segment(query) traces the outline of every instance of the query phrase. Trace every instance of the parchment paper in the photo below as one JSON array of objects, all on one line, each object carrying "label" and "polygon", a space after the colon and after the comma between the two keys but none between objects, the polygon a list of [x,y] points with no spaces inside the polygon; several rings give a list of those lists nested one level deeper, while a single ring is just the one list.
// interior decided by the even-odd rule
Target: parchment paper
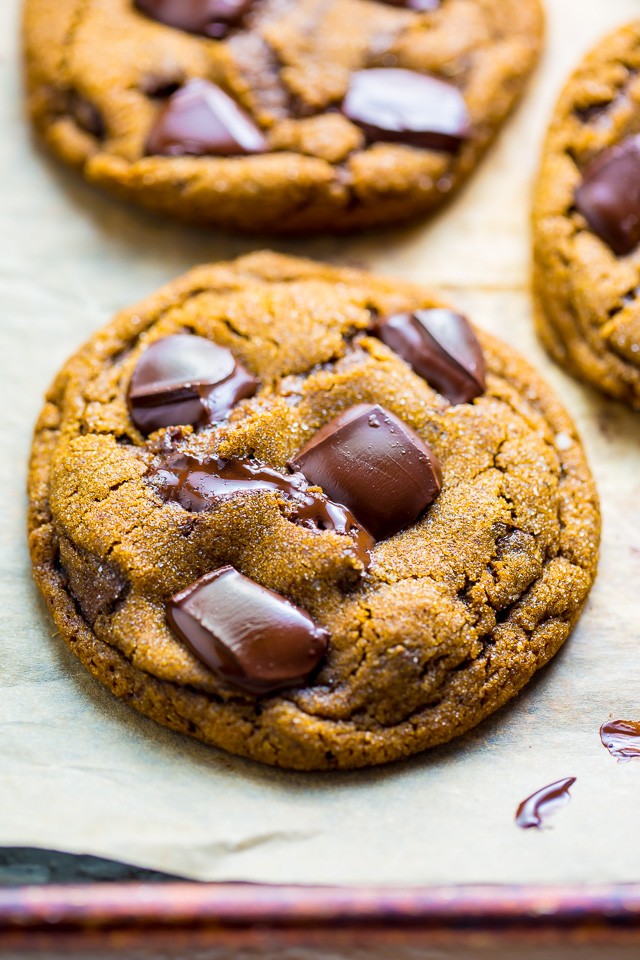
[{"label": "parchment paper", "polygon": [[[49,160],[31,142],[21,115],[16,47],[18,0],[0,3],[0,492],[0,844],[36,846],[100,855],[199,879],[321,883],[592,882],[640,880],[640,761],[618,766],[599,743],[599,726],[611,715],[640,720],[640,418],[573,382],[550,363],[534,339],[527,291],[529,194],[543,132],[562,81],[582,53],[606,30],[640,14],[639,0],[548,0],[549,40],[547,55],[526,100],[471,185],[439,220],[412,230],[348,239],[272,244],[276,249],[358,264],[434,286],[476,320],[520,349],[546,373],[579,423],[598,482],[605,516],[601,574],[579,627],[563,651],[516,700],[465,738],[405,763],[359,773],[311,775],[277,772],[197,744],[143,719],[96,683],[62,644],[31,580],[24,535],[24,482],[31,430],[47,385],[64,359],[116,310],[199,262],[230,257],[263,244],[175,226],[104,198]],[[569,775],[577,777],[572,801],[547,832],[519,831],[512,822],[517,804],[537,788]]]}]

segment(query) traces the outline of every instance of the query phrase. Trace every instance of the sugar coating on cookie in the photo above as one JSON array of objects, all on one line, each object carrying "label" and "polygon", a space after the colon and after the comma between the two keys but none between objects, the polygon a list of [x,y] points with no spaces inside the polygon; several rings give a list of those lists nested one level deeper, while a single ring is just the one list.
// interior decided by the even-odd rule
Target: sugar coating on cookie
[{"label": "sugar coating on cookie", "polygon": [[[324,769],[366,766],[404,757],[463,733],[512,697],[559,648],[577,621],[596,573],[600,515],[593,481],[571,421],[543,380],[510,348],[477,330],[421,287],[269,253],[196,269],[144,302],[120,314],[67,363],[51,387],[35,433],[29,480],[31,550],[34,573],[64,639],[92,673],[122,699],[161,723],[232,752],[285,768]],[[149,433],[135,425],[131,396],[161,410],[165,421]],[[219,391],[238,368],[253,387],[221,404]],[[215,345],[210,351],[185,351],[180,336]],[[395,349],[382,339],[386,321],[398,334]],[[455,393],[473,377],[474,389],[462,402]],[[431,368],[444,393],[428,381]]]},{"label": "sugar coating on cookie", "polygon": [[447,200],[473,169],[521,93],[540,53],[544,21],[539,0],[244,0],[56,0],[25,0],[24,37],[29,112],[49,147],[93,183],[154,210],[189,221],[243,230],[279,233],[354,229],[420,216]]},{"label": "sugar coating on cookie", "polygon": [[569,80],[560,97],[545,143],[533,210],[534,250],[534,284],[538,330],[548,350],[563,367],[608,394],[640,410],[640,137],[640,20],[607,36],[591,51]]}]

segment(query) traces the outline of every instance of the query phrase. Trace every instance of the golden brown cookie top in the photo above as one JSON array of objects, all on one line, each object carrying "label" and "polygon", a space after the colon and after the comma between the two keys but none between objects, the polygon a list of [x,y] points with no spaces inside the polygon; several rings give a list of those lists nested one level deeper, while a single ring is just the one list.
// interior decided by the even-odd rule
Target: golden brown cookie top
[{"label": "golden brown cookie top", "polygon": [[[66,637],[99,677],[150,715],[229,749],[279,765],[301,767],[359,766],[407,755],[468,728],[511,696],[559,646],[576,620],[596,571],[599,520],[595,491],[573,426],[545,384],[508,348],[478,331],[487,382],[474,352],[449,342],[447,355],[459,364],[458,384],[474,370],[475,398],[452,404],[380,338],[382,318],[444,309],[428,290],[264,252],[229,263],[198,268],[134,309],[123,312],[68,362],[52,387],[36,432],[30,482],[32,549],[35,572]],[[404,442],[429,450],[441,465],[417,519],[397,521],[397,532],[374,530],[362,503],[367,493],[359,478],[346,492],[353,515],[378,542],[358,540],[357,532],[300,523],[296,503],[275,484],[210,498],[202,486],[168,495],[167,475],[195,464],[222,464],[242,462],[287,478],[296,467],[307,474],[312,495],[328,494],[313,483],[327,465],[326,441],[335,442],[335,419],[349,412],[352,424],[367,403],[401,422]],[[226,565],[304,611],[328,638],[326,655],[308,682],[257,698],[206,666],[167,624],[166,601],[208,574]],[[142,433],[132,420],[131,390],[145,357],[168,337],[195,336],[230,352],[233,360],[216,375],[235,376],[236,364],[254,378],[254,394],[233,400],[224,419]],[[185,401],[173,378],[161,387],[162,405]],[[388,520],[393,496],[380,501],[379,514]]]},{"label": "golden brown cookie top", "polygon": [[192,220],[274,232],[355,227],[419,214],[444,200],[473,167],[513,105],[538,56],[542,35],[542,14],[538,0],[442,0],[432,3],[373,0],[257,0],[245,3],[162,0],[26,0],[24,31],[31,114],[50,146],[92,180],[158,209]]}]

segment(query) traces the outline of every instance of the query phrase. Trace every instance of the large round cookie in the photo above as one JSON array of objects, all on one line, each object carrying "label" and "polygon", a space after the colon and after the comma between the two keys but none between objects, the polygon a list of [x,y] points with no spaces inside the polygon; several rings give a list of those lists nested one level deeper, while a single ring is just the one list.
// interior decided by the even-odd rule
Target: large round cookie
[{"label": "large round cookie", "polygon": [[545,144],[533,212],[534,248],[534,286],[538,327],[544,343],[555,359],[572,373],[592,383],[602,391],[640,409],[640,139],[640,20],[606,37],[585,59],[569,80],[559,100]]},{"label": "large round cookie", "polygon": [[[517,99],[537,59],[542,41],[543,17],[537,0],[197,0],[25,0],[24,31],[30,114],[49,147],[92,182],[155,210],[194,222],[261,232],[302,232],[359,228],[419,216],[448,198],[473,169]],[[224,8],[237,11],[231,22],[222,15]]]},{"label": "large round cookie", "polygon": [[[269,253],[258,253],[235,261],[197,268],[143,303],[120,314],[67,363],[52,386],[36,429],[30,470],[30,540],[34,573],[64,639],[91,672],[118,696],[165,725],[236,753],[285,768],[316,769],[364,766],[399,759],[463,733],[512,697],[561,646],[579,617],[596,572],[600,515],[596,492],[575,427],[545,382],[509,347],[477,330],[487,369],[484,393],[478,363],[472,381],[460,339],[465,321],[443,310],[429,291],[404,283]],[[212,498],[200,513],[195,493],[180,502],[165,484],[167,463],[177,456],[196,462],[262,464],[284,477],[290,460],[309,464],[298,452],[339,414],[369,402],[401,420],[403,456],[426,444],[441,463],[442,488],[416,521],[376,544],[295,521],[291,499],[269,489]],[[312,622],[326,655],[308,681],[257,696],[209,669],[169,627],[167,600],[212,571],[229,565],[244,575],[235,585],[255,591],[258,583],[294,603]],[[168,407],[144,407],[151,365],[157,382],[169,336],[210,348],[198,336],[229,350],[254,385],[236,390],[229,417],[217,425],[159,429],[145,437],[131,419],[152,430],[145,416],[163,417]],[[458,332],[425,355],[446,392],[476,398],[452,404],[379,338],[385,319],[420,310]],[[399,473],[377,506],[383,524],[414,482],[417,467]],[[357,476],[356,515],[369,493]],[[369,570],[363,562],[362,545],[371,548]],[[379,419],[368,422],[386,443]]]}]

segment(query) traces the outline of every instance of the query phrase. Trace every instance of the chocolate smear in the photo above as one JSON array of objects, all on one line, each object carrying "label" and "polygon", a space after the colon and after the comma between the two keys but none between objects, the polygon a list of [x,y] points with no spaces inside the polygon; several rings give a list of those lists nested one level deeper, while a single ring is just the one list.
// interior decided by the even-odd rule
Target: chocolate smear
[{"label": "chocolate smear", "polygon": [[556,811],[570,802],[569,788],[576,782],[576,777],[571,777],[553,783],[541,789],[522,802],[518,808],[516,815],[516,824],[523,829],[534,828],[542,828],[547,818],[553,815]]},{"label": "chocolate smear", "polygon": [[619,763],[626,762],[636,758],[640,758],[640,722],[623,720],[609,720],[600,727],[600,736],[603,744],[609,752]]}]

